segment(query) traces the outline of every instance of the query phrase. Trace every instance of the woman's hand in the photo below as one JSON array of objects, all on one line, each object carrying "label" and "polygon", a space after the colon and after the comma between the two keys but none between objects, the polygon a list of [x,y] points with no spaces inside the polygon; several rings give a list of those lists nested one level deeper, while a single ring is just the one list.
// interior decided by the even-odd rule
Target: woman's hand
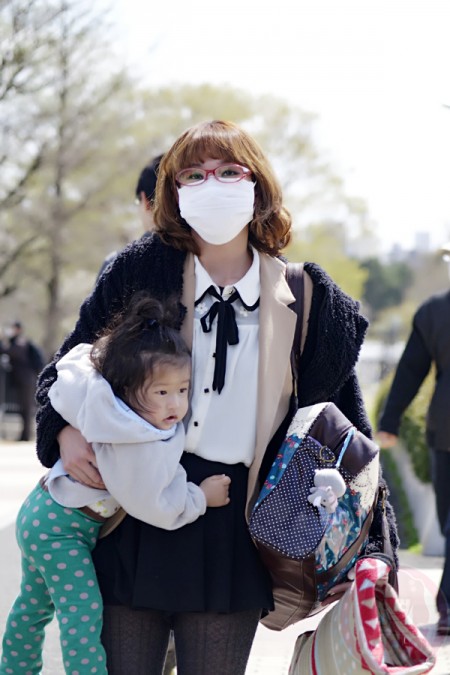
[{"label": "woman's hand", "polygon": [[96,457],[91,445],[85,440],[80,431],[69,425],[62,429],[58,436],[58,440],[62,462],[65,470],[73,479],[90,487],[101,489],[106,489],[101,477],[97,468]]},{"label": "woman's hand", "polygon": [[201,482],[199,487],[202,489],[205,495],[208,508],[209,507],[219,507],[227,505],[230,501],[229,494],[229,487],[232,479],[225,475],[214,475],[205,479]]}]

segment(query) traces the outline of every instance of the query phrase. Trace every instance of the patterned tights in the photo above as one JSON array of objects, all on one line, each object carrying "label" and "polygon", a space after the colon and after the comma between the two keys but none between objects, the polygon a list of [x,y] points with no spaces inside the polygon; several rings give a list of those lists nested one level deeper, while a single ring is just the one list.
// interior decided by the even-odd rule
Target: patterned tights
[{"label": "patterned tights", "polygon": [[260,610],[252,610],[228,614],[210,613],[176,613],[172,615],[162,612],[147,610],[134,610],[121,606],[105,606],[102,639],[107,655],[108,675],[161,675],[163,668],[171,628],[174,630],[178,675],[244,675],[254,637],[260,616]]}]

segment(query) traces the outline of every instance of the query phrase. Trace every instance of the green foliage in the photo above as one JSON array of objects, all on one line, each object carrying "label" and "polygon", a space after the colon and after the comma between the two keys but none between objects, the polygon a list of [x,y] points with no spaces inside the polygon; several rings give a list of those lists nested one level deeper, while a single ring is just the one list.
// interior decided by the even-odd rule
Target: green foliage
[{"label": "green foliage", "polygon": [[356,299],[361,299],[367,274],[366,270],[362,269],[358,261],[349,257],[346,253],[346,233],[343,225],[339,226],[335,224],[312,225],[303,236],[296,235],[284,252],[287,258],[292,261],[314,261],[321,265],[333,279],[347,294]]},{"label": "green foliage", "polygon": [[436,252],[432,253],[427,252],[423,253],[416,251],[410,254],[403,264],[406,264],[409,269],[411,279],[404,291],[398,304],[387,306],[371,314],[369,309],[367,310],[371,320],[370,333],[373,338],[379,339],[389,344],[393,344],[397,341],[406,339],[411,329],[411,320],[418,306],[431,295],[444,290],[449,287],[448,266],[442,260],[442,256]]},{"label": "green foliage", "polygon": [[410,454],[415,473],[422,482],[431,482],[429,451],[426,442],[425,432],[426,422],[426,413],[432,394],[434,384],[432,376],[429,376],[421,388],[418,394],[403,417],[400,429],[399,434]]},{"label": "green foliage", "polygon": [[390,307],[381,311],[374,317],[370,327],[370,331],[372,338],[380,340],[386,344],[393,344],[399,341],[405,341],[410,333],[412,317],[418,306],[405,299],[402,304],[394,307]]},{"label": "green foliage", "polygon": [[401,548],[409,548],[419,546],[419,536],[415,526],[413,516],[406,493],[402,485],[402,479],[397,465],[391,454],[388,450],[381,450],[381,462],[383,469],[383,473],[389,487],[391,493],[389,498],[395,512],[398,526]]},{"label": "green foliage", "polygon": [[412,282],[406,293],[406,298],[416,307],[433,294],[437,292],[446,290],[449,286],[449,270],[448,263],[442,260],[442,255],[437,251],[414,257],[416,258],[411,262],[414,273]]},{"label": "green foliage", "polygon": [[[426,483],[430,482],[430,470],[429,451],[426,442],[426,415],[434,387],[434,374],[432,371],[427,377],[415,398],[403,415],[399,432],[399,436],[410,456],[415,474],[421,481]],[[374,416],[377,421],[380,416],[393,379],[393,374],[389,374],[380,384],[374,405]]]},{"label": "green foliage", "polygon": [[410,284],[413,276],[410,266],[402,262],[397,262],[386,264],[381,263],[377,258],[370,258],[363,261],[361,264],[368,272],[366,281],[364,286],[363,299],[369,306],[375,315],[383,309],[399,305],[402,301],[406,290]]}]

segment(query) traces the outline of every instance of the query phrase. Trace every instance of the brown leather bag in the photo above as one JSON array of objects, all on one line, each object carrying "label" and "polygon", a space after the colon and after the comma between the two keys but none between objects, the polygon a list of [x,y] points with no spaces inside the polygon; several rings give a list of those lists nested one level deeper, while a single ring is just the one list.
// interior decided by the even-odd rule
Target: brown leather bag
[{"label": "brown leather bag", "polygon": [[[347,435],[353,426],[334,404],[326,403],[299,410],[288,431],[254,508],[249,527],[253,540],[272,579],[275,609],[260,621],[267,627],[276,630],[280,630],[323,609],[327,603],[327,595],[335,585],[346,579],[346,572],[364,550],[373,517],[373,506],[378,497],[378,445],[355,430],[340,462],[347,489],[338,510],[339,517],[345,517],[346,509],[351,510],[352,504],[351,492],[360,494],[365,507],[360,520],[355,519],[353,527],[359,529],[353,537],[341,530],[341,545],[349,544],[348,549],[339,551],[333,564],[327,566],[326,557],[332,558],[333,537],[339,534],[339,523],[335,516],[328,515],[308,502],[309,489],[314,486],[314,470],[336,465]],[[298,371],[298,358],[304,342],[311,297],[310,288],[305,289],[302,264],[288,264],[286,272],[287,280],[296,299],[297,324],[291,358],[295,390]],[[344,585],[333,599],[337,599],[346,590]],[[358,477],[366,481],[366,486],[358,486]],[[324,462],[319,459],[322,451]],[[283,470],[284,459],[287,463]]]},{"label": "brown leather bag", "polygon": [[351,423],[333,403],[323,403],[299,409],[292,421],[283,444],[270,471],[253,510],[249,525],[250,533],[262,559],[272,578],[275,609],[262,619],[263,625],[275,630],[280,630],[323,609],[328,595],[337,586],[347,581],[347,573],[364,552],[373,518],[373,509],[378,497],[379,467],[379,448],[375,443],[355,429]]}]

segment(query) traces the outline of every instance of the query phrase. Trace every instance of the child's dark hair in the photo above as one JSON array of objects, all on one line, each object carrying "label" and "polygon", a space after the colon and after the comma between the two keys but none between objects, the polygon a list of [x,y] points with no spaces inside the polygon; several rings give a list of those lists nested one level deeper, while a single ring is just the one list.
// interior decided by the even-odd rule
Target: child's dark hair
[{"label": "child's dark hair", "polygon": [[190,352],[176,327],[179,323],[179,305],[177,299],[168,300],[163,303],[143,293],[137,293],[133,297],[128,307],[113,319],[112,323],[99,337],[92,346],[91,359],[94,366],[110,384],[116,396],[126,400],[140,389],[149,376],[153,376],[156,367],[167,365],[181,367],[190,364]]}]

